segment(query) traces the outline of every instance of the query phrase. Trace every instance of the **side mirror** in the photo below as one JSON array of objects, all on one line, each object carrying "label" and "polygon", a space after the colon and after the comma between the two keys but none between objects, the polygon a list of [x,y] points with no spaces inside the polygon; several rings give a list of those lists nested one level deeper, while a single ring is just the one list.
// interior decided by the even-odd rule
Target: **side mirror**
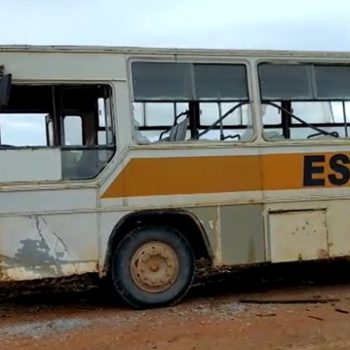
[{"label": "side mirror", "polygon": [[12,75],[11,74],[7,74],[7,75],[0,76],[0,110],[3,108],[7,107],[9,99],[10,93],[11,83],[12,79]]}]

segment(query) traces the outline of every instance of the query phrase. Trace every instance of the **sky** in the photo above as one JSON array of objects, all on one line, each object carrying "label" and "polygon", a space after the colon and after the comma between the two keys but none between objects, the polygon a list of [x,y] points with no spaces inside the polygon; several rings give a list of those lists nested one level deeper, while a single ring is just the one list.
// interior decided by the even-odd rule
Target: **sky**
[{"label": "sky", "polygon": [[[295,0],[291,1],[263,0],[217,0],[213,1],[205,0],[125,0],[0,0],[0,45],[15,44],[60,45],[91,45],[202,48],[306,50],[350,51],[350,0]],[[29,121],[18,115],[19,120],[5,120],[2,116],[2,134],[12,135],[17,131],[11,129]],[[35,131],[45,136],[43,127],[44,117],[39,115],[29,122]],[[3,127],[7,128],[6,134]]]},{"label": "sky", "polygon": [[350,51],[350,0],[295,0],[291,1],[261,0],[217,0],[213,1],[203,0],[126,0],[0,0],[1,17],[0,24],[0,44],[87,45],[137,46],[249,49],[282,49]]}]

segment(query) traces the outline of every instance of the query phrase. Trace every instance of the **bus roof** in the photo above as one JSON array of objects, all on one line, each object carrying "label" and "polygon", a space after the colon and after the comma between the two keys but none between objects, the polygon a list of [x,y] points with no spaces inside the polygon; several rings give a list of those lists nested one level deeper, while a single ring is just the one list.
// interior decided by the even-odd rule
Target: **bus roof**
[{"label": "bus roof", "polygon": [[229,49],[186,48],[169,48],[147,47],[129,47],[107,46],[70,46],[54,45],[50,46],[30,45],[0,45],[0,52],[52,52],[103,53],[128,54],[165,54],[174,55],[178,54],[185,55],[206,55],[215,56],[266,57],[297,57],[350,58],[350,51],[309,51],[287,50],[251,50]]}]

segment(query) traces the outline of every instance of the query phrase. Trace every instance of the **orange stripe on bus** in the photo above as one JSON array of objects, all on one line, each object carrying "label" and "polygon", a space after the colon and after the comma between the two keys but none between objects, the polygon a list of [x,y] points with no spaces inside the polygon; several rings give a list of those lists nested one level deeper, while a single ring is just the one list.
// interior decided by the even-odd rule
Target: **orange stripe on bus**
[{"label": "orange stripe on bus", "polygon": [[[241,191],[276,190],[298,189],[303,188],[304,170],[304,154],[279,154],[240,156],[181,157],[171,158],[133,158],[111,184],[103,194],[101,198],[108,198],[142,196],[209,193],[219,193]],[[314,178],[325,177],[325,187],[332,187],[325,176],[331,171],[328,165],[329,159],[333,154],[325,154],[324,174],[313,174]]]}]

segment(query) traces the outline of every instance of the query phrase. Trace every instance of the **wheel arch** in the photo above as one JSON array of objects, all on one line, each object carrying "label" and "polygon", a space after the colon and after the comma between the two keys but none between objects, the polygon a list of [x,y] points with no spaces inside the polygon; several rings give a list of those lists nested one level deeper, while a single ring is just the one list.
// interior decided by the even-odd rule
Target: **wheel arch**
[{"label": "wheel arch", "polygon": [[107,248],[103,268],[103,273],[109,273],[111,260],[115,247],[127,233],[136,228],[145,225],[163,225],[170,226],[176,229],[188,240],[196,259],[204,258],[212,262],[213,260],[213,252],[206,232],[198,218],[192,213],[186,210],[180,209],[151,209],[149,210],[143,210],[135,211],[126,215],[120,220],[116,224],[113,229],[108,240]]}]

